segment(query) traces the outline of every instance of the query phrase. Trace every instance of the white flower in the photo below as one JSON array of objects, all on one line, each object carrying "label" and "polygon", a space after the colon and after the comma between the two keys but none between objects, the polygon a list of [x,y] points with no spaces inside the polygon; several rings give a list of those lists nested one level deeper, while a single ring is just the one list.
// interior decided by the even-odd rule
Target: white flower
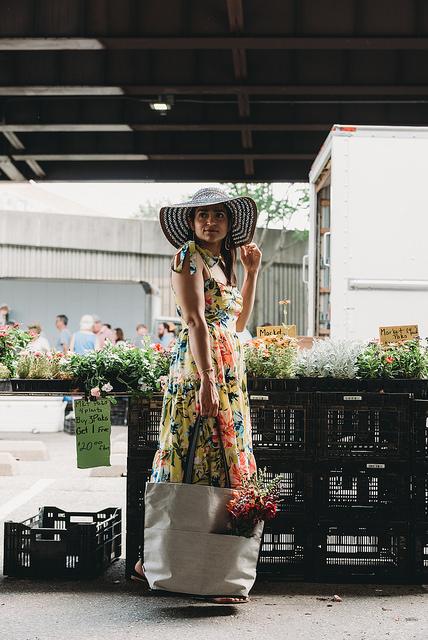
[{"label": "white flower", "polygon": [[140,390],[144,392],[148,390],[149,389],[149,385],[146,384],[143,378],[140,378],[138,381],[139,386]]},{"label": "white flower", "polygon": [[108,392],[112,391],[113,387],[109,382],[108,382],[101,387],[102,391]]}]

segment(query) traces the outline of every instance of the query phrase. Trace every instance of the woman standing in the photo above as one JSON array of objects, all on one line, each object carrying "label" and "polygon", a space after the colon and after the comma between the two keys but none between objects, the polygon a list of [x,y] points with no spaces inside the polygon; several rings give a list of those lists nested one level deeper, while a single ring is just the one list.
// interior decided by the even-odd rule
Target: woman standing
[{"label": "woman standing", "polygon": [[[160,209],[160,222],[167,239],[179,250],[172,262],[172,287],[176,297],[178,314],[183,318],[183,326],[174,346],[167,389],[164,397],[160,433],[160,443],[153,462],[151,482],[182,482],[184,465],[189,443],[189,434],[198,414],[206,416],[196,451],[192,483],[226,487],[226,475],[221,452],[223,448],[232,488],[240,486],[242,479],[250,476],[257,470],[253,453],[247,388],[242,348],[237,333],[245,328],[253,307],[257,277],[261,260],[261,251],[251,242],[257,221],[257,209],[254,201],[247,197],[230,198],[221,189],[207,187],[197,192],[190,202]],[[241,247],[241,260],[245,275],[241,294],[236,285],[236,247]],[[209,599],[217,603],[237,603],[247,600],[243,598],[218,597]],[[136,574],[144,575],[140,560],[135,567]],[[220,437],[224,447],[218,446]]]}]

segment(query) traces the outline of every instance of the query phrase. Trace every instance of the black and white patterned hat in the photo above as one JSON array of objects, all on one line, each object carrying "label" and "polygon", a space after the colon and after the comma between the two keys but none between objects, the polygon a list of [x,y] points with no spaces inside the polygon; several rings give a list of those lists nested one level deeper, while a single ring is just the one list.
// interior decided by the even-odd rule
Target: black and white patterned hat
[{"label": "black and white patterned hat", "polygon": [[189,213],[197,207],[219,204],[225,204],[231,214],[232,220],[230,232],[232,241],[235,246],[241,246],[251,242],[255,230],[257,218],[257,207],[255,201],[249,197],[230,197],[222,189],[209,187],[201,189],[194,194],[190,201],[161,208],[159,214],[161,227],[169,242],[177,248],[181,247],[190,237],[190,229],[188,219]]}]

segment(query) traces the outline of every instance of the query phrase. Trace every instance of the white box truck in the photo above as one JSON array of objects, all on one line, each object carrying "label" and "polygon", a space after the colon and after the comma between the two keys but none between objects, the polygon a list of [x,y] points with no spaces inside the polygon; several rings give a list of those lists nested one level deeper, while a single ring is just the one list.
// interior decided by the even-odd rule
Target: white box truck
[{"label": "white box truck", "polygon": [[308,286],[308,335],[323,337],[358,339],[377,338],[379,326],[419,324],[420,337],[428,337],[428,127],[395,127],[334,125],[311,168],[310,177],[311,202],[309,255],[304,257],[304,279]]}]

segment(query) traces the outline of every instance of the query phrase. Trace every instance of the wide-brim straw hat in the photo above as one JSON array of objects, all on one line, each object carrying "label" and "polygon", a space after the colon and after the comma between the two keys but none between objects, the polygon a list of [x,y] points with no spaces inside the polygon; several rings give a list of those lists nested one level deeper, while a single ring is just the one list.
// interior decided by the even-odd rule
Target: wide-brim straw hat
[{"label": "wide-brim straw hat", "polygon": [[174,247],[179,248],[190,238],[189,214],[198,207],[203,207],[209,205],[224,204],[230,212],[232,218],[230,232],[231,239],[234,246],[240,246],[248,244],[253,238],[257,220],[257,205],[253,199],[245,196],[231,197],[224,191],[219,188],[202,188],[195,193],[189,201],[161,208],[159,213],[162,230],[169,241]]}]

